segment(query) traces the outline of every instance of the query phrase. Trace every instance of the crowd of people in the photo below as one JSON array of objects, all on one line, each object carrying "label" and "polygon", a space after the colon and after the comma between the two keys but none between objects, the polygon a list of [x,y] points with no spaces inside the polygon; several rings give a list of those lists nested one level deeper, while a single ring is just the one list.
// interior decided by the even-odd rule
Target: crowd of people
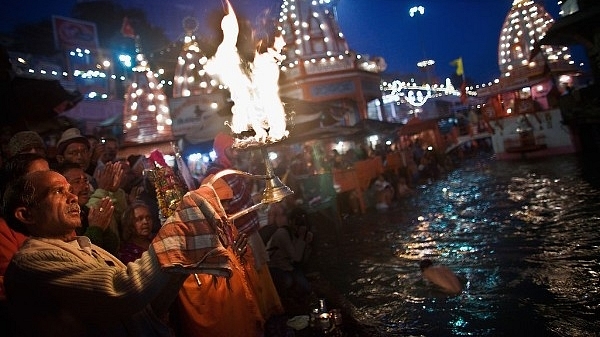
[{"label": "crowd of people", "polygon": [[[53,150],[35,131],[19,131],[10,138],[1,168],[0,267],[0,312],[4,336],[267,336],[268,321],[289,314],[288,288],[287,270],[303,252],[305,246],[299,246],[290,258],[282,249],[275,260],[271,251],[289,243],[278,234],[264,241],[259,232],[260,224],[256,211],[231,220],[227,217],[253,205],[253,185],[245,176],[227,175],[214,181],[210,178],[222,170],[236,168],[239,163],[231,135],[221,133],[215,138],[214,146],[217,156],[196,188],[183,196],[170,216],[162,215],[154,178],[146,173],[152,168],[149,158],[141,154],[119,159],[119,144],[116,138],[99,138],[83,134],[77,127],[63,131]],[[304,300],[311,290],[305,278],[301,288]],[[293,240],[302,235],[302,242],[310,242],[310,233],[294,233]],[[287,213],[279,221],[280,226],[287,226]]]},{"label": "crowd of people", "polygon": [[[303,269],[310,253],[313,236],[308,215],[298,202],[300,192],[268,207],[266,223],[260,221],[257,212],[249,212],[232,220],[228,217],[254,205],[258,182],[237,174],[228,174],[214,180],[215,174],[230,169],[259,172],[262,164],[243,158],[234,146],[234,140],[229,134],[219,133],[214,140],[215,159],[196,183],[197,188],[180,196],[168,215],[162,213],[161,198],[154,176],[148,173],[156,163],[143,154],[120,158],[117,138],[86,135],[74,127],[63,131],[55,146],[50,150],[40,135],[32,131],[16,132],[8,141],[0,168],[0,314],[6,335],[33,336],[55,335],[70,336],[268,336],[269,321],[292,315],[308,314],[307,309],[316,298]],[[378,209],[388,207],[392,200],[413,195],[414,176],[407,171],[395,177],[383,173],[372,182],[372,194]],[[290,185],[294,178],[317,166],[309,148],[295,158],[280,160],[275,173]],[[336,169],[343,169],[347,160],[358,160],[360,156],[344,157],[334,153],[332,157],[321,157]],[[373,154],[365,150],[366,157]]]},{"label": "crowd of people", "polygon": [[[382,144],[371,146],[366,143],[362,143],[341,153],[336,148],[326,151],[318,141],[304,146],[295,155],[280,150],[274,164],[276,174],[294,191],[298,199],[309,202],[302,194],[303,188],[300,182],[303,178],[313,175],[353,169],[356,162],[377,158],[384,169],[371,180],[366,189],[337,192],[338,205],[344,214],[357,214],[362,212],[359,200],[363,200],[367,209],[376,210],[387,210],[407,198],[414,195],[417,187],[437,180],[454,166],[449,157],[437,150],[417,137],[403,137],[390,146]],[[385,169],[387,157],[396,155],[402,159],[402,164],[396,169]],[[362,197],[356,194],[363,193]]]}]

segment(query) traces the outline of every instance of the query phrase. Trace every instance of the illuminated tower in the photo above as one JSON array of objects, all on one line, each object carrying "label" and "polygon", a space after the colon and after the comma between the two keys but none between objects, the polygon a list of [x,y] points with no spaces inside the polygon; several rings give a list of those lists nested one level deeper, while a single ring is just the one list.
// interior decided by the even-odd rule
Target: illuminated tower
[{"label": "illuminated tower", "polygon": [[575,70],[574,62],[571,58],[571,53],[567,47],[558,46],[542,46],[542,52],[530,59],[531,53],[536,43],[543,38],[554,21],[544,7],[530,0],[514,0],[512,7],[506,17],[500,34],[498,52],[498,61],[501,77],[530,77],[537,74],[543,74],[547,66],[554,72]]},{"label": "illuminated tower", "polygon": [[195,33],[198,27],[197,21],[194,18],[188,17],[184,19],[183,26],[186,34],[183,43],[183,47],[178,57],[174,77],[173,97],[187,97],[193,95],[198,95],[210,93],[216,88],[217,82],[207,75],[204,66],[207,62],[207,58],[200,48]]},{"label": "illuminated tower", "polygon": [[153,71],[149,68],[148,63],[144,55],[139,48],[139,43],[136,42],[137,47],[136,65],[133,69],[133,78],[125,96],[123,118],[124,130],[125,134],[124,138],[125,142],[139,143],[140,144],[144,143],[168,141],[173,139],[171,127],[172,122],[169,112],[169,107],[164,93],[162,89],[162,84],[159,84]]},{"label": "illuminated tower", "polygon": [[278,28],[283,34],[286,44],[285,59],[282,63],[282,76],[280,82],[280,91],[282,96],[314,102],[325,102],[342,107],[350,112],[346,118],[346,124],[352,124],[368,117],[367,103],[381,97],[379,74],[385,70],[385,62],[381,58],[367,59],[358,54],[351,52],[335,17],[335,7],[339,1],[325,0],[283,0],[280,13]]}]

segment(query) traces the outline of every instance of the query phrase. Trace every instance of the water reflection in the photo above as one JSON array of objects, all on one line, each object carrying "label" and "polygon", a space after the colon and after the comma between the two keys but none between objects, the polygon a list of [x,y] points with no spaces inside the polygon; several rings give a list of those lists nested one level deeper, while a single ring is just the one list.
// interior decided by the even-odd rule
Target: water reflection
[{"label": "water reflection", "polygon": [[[419,194],[386,213],[354,219],[346,225],[347,231],[322,260],[324,268],[342,293],[356,306],[362,320],[375,322],[384,336],[509,336],[532,335],[559,336],[596,336],[600,330],[599,308],[600,304],[599,255],[600,192],[595,175],[574,155],[534,161],[500,162],[487,158],[471,160],[444,178],[420,189]],[[424,257],[429,257],[454,269],[465,282],[465,291],[458,297],[447,297],[431,289],[421,279],[417,261]]]}]

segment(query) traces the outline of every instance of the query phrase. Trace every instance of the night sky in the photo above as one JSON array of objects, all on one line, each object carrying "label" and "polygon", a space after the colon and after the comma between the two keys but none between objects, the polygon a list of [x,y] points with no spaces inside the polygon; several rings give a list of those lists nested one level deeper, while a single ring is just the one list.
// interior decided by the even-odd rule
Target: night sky
[{"label": "night sky", "polygon": [[[436,60],[435,74],[442,79],[450,76],[455,70],[449,63],[459,57],[463,57],[465,75],[476,84],[489,82],[498,77],[497,52],[500,30],[514,0],[340,0],[337,12],[340,27],[346,38],[351,49],[361,54],[384,57],[388,66],[387,72],[418,73],[416,63],[424,58]],[[123,7],[145,7],[149,18],[153,24],[164,28],[168,37],[174,40],[182,36],[181,20],[190,15],[202,21],[215,7],[221,7],[221,0],[119,0]],[[12,2],[9,9],[0,12],[0,31],[7,32],[18,22],[35,22],[56,15],[68,16],[75,0],[23,0]],[[282,0],[230,0],[236,12],[250,19],[257,17],[267,9],[277,16]],[[558,13],[559,9],[556,0],[535,0],[543,5],[555,20],[559,18]],[[425,7],[425,14],[410,17],[409,9],[418,5]],[[577,62],[584,60],[574,55]]]}]

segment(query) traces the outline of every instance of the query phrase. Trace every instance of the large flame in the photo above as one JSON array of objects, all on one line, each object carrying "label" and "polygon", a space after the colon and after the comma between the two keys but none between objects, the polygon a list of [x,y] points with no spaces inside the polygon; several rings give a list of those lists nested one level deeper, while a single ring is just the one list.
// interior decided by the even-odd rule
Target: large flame
[{"label": "large flame", "polygon": [[256,133],[252,140],[259,143],[272,143],[280,140],[287,136],[285,112],[279,93],[278,81],[279,77],[279,68],[278,64],[283,58],[281,51],[285,44],[283,37],[279,35],[275,40],[274,45],[269,47],[265,53],[256,53],[249,74],[244,71],[241,59],[236,46],[239,29],[236,16],[230,3],[227,1],[227,13],[221,21],[221,27],[224,37],[215,54],[205,65],[205,71],[229,88],[232,100],[235,104],[232,108],[232,120],[228,124],[235,135],[247,131],[252,130]]}]

